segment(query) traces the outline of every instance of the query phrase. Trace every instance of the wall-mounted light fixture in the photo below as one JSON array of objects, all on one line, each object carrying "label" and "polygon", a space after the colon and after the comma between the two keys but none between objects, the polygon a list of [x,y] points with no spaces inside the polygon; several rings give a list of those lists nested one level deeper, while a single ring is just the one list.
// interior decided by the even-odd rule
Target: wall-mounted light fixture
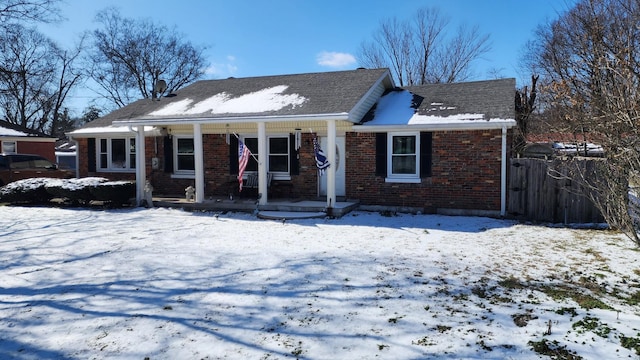
[{"label": "wall-mounted light fixture", "polygon": [[297,151],[300,149],[301,145],[301,128],[296,128],[295,131],[295,150]]}]

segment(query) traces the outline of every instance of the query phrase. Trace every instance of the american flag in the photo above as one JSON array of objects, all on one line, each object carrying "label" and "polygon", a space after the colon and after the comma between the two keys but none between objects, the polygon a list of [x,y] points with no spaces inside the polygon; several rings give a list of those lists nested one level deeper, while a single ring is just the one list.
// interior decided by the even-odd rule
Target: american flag
[{"label": "american flag", "polygon": [[316,163],[320,176],[324,175],[325,169],[329,167],[331,165],[330,164],[325,155],[318,142],[317,138],[314,137],[313,142],[315,157]]},{"label": "american flag", "polygon": [[238,176],[239,186],[239,191],[242,191],[243,183],[243,175],[247,165],[251,153],[248,147],[240,140],[238,142],[238,154],[239,172]]}]

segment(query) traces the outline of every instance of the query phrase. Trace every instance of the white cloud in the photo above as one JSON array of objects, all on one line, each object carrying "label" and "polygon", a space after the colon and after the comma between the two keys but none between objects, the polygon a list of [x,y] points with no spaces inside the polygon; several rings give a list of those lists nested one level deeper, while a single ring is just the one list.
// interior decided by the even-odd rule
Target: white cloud
[{"label": "white cloud", "polygon": [[224,61],[220,62],[211,61],[213,62],[205,70],[205,74],[211,77],[225,78],[232,76],[237,72],[238,68],[235,63],[236,58],[232,55],[226,56]]},{"label": "white cloud", "polygon": [[324,51],[320,53],[316,57],[318,65],[336,68],[340,68],[350,66],[357,62],[353,55],[347,53],[331,52]]}]

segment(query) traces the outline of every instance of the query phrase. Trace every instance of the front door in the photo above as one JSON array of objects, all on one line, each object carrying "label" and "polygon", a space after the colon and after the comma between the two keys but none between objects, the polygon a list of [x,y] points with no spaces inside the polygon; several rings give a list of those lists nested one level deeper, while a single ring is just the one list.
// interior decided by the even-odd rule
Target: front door
[{"label": "front door", "polygon": [[[345,173],[345,136],[338,136],[336,139],[336,164],[331,164],[330,166],[335,168],[336,172],[336,196],[346,196],[346,191],[345,182],[346,178]],[[319,177],[319,196],[327,196],[327,174]],[[327,154],[327,137],[320,137],[320,146]]]}]

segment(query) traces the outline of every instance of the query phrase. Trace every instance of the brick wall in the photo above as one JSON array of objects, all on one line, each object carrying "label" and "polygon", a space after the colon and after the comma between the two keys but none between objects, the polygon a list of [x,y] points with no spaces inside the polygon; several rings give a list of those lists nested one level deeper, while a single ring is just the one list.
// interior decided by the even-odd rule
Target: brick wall
[{"label": "brick wall", "polygon": [[47,159],[52,162],[56,163],[55,150],[55,143],[53,142],[34,141],[22,140],[18,140],[16,146],[17,153],[39,155]]},{"label": "brick wall", "polygon": [[[229,163],[229,146],[226,142],[226,134],[203,134],[203,153],[205,180],[205,196],[225,197],[230,195],[239,196],[237,174],[230,174]],[[184,189],[189,186],[195,186],[195,179],[172,178],[172,171],[165,172],[165,160],[164,137],[147,137],[145,144],[145,158],[147,178],[154,188],[154,195],[184,196]],[[313,152],[311,134],[303,134],[303,145],[300,150],[300,175],[291,175],[291,182],[272,182],[269,196],[273,198],[278,197],[294,198],[299,197],[315,198],[317,191],[317,176]],[[107,172],[88,172],[88,139],[78,139],[79,177],[95,176],[104,177],[115,180],[135,180],[135,173]],[[152,169],[152,158],[158,158],[158,169]],[[243,196],[256,196],[248,190],[244,190]]]},{"label": "brick wall", "polygon": [[425,213],[434,213],[438,208],[473,210],[485,210],[496,211],[500,210],[501,182],[501,130],[481,130],[477,131],[449,131],[433,133],[432,160],[432,177],[423,178],[420,184],[386,183],[384,177],[375,175],[375,146],[376,136],[372,133],[347,133],[347,172],[346,189],[348,198],[359,199],[362,204],[372,205],[399,206],[422,208]]},{"label": "brick wall", "polygon": [[[432,162],[432,177],[423,178],[420,184],[386,183],[384,177],[375,175],[375,143],[376,137],[374,133],[347,133],[346,146],[346,194],[348,198],[359,200],[366,205],[400,206],[422,208],[425,213],[433,213],[439,208],[500,211],[501,130],[481,131],[450,131],[433,133]],[[227,196],[231,193],[238,195],[238,185],[236,176],[229,173],[229,148],[225,135],[204,134],[203,141],[205,184],[205,196]],[[287,185],[272,183],[269,197],[312,198],[317,197],[317,174],[312,144],[313,134],[303,133],[299,157],[299,175],[292,175]],[[171,177],[172,173],[164,171],[164,142],[162,137],[145,139],[147,176],[154,187],[154,193],[160,195],[184,196],[184,188],[195,183],[194,179],[180,179]],[[83,177],[90,176],[100,176],[115,180],[135,180],[135,173],[120,173],[88,172],[87,139],[78,139],[79,176]],[[151,169],[152,158],[157,158],[159,163],[158,169]]]}]

